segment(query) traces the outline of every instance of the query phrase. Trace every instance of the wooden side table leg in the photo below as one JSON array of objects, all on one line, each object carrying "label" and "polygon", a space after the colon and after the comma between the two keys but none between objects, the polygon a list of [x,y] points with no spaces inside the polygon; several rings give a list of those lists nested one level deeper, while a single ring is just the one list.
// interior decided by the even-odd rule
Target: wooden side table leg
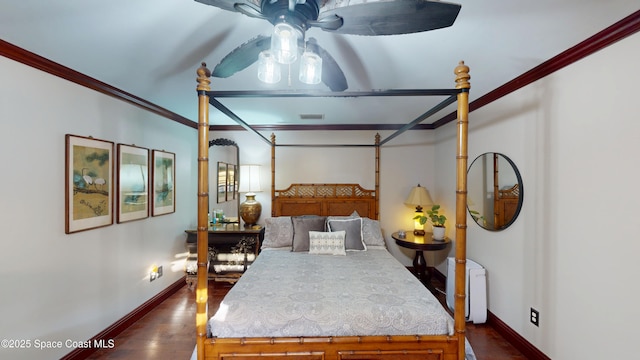
[{"label": "wooden side table leg", "polygon": [[422,251],[417,250],[414,258],[413,263],[414,270],[416,275],[420,281],[424,282],[424,281],[426,277],[426,262]]},{"label": "wooden side table leg", "polygon": [[186,276],[186,283],[188,287],[189,290],[193,291],[195,288],[197,281],[197,276],[196,276],[188,274]]},{"label": "wooden side table leg", "polygon": [[436,294],[436,290],[431,283],[431,276],[430,272],[427,267],[426,261],[424,257],[423,251],[417,250],[413,261],[413,265],[416,277],[434,294]]}]

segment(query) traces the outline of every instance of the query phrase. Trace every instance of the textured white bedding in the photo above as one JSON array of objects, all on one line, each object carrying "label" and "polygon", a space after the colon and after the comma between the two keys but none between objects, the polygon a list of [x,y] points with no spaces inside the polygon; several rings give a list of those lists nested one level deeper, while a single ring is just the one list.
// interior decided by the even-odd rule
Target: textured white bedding
[{"label": "textured white bedding", "polygon": [[400,263],[383,247],[369,247],[367,251],[348,251],[346,256],[330,255],[313,255],[306,252],[294,252],[278,249],[264,249],[249,269],[228,293],[222,302],[219,310],[209,321],[209,335],[219,337],[349,336],[380,335],[428,335],[453,333],[453,320],[434,296]]}]

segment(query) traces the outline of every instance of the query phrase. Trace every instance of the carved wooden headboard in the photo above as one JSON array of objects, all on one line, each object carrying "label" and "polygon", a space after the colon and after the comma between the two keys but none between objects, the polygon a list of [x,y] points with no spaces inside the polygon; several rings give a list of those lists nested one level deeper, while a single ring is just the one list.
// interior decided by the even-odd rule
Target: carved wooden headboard
[{"label": "carved wooden headboard", "polygon": [[520,191],[518,183],[509,188],[501,190],[497,190],[496,194],[494,197],[494,225],[495,229],[501,229],[512,220],[518,210]]},{"label": "carved wooden headboard", "polygon": [[272,202],[272,216],[290,216],[309,215],[332,216],[349,216],[356,210],[360,216],[377,219],[376,206],[376,195],[374,190],[367,190],[356,184],[292,184],[287,189],[274,191]]}]

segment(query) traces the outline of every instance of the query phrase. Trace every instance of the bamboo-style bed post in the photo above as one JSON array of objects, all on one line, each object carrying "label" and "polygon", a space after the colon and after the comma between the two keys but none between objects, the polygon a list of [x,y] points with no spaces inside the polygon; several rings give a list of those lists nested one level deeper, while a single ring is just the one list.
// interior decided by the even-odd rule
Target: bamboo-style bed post
[{"label": "bamboo-style bed post", "polygon": [[455,332],[458,338],[458,359],[465,359],[465,305],[466,261],[466,239],[467,177],[468,147],[468,115],[469,111],[468,100],[468,93],[470,86],[469,68],[462,60],[454,70],[456,89],[462,90],[457,96],[457,156],[456,161],[457,167],[456,204],[455,259],[455,288],[454,321]]},{"label": "bamboo-style bed post", "polygon": [[381,137],[379,133],[376,133],[375,138],[375,197],[375,219],[379,219],[379,213],[380,191],[380,143]]},{"label": "bamboo-style bed post", "polygon": [[271,199],[272,215],[270,216],[275,216],[275,210],[273,206],[275,198],[275,160],[276,140],[276,136],[272,132],[271,137]]},{"label": "bamboo-style bed post", "polygon": [[207,310],[208,294],[208,204],[209,197],[208,188],[209,161],[208,154],[209,142],[208,138],[209,126],[209,97],[206,92],[210,90],[210,72],[206,67],[206,63],[203,62],[201,67],[197,69],[198,115],[198,176],[197,243],[197,275],[196,298],[196,332],[197,360],[204,360],[204,344],[206,337],[206,326],[208,318]]}]

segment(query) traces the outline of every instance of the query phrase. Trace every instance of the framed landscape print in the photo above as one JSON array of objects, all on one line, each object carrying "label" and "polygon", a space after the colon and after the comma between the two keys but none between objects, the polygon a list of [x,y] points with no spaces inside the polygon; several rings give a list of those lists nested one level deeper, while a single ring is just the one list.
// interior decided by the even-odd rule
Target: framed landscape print
[{"label": "framed landscape print", "polygon": [[236,199],[237,186],[236,175],[236,165],[230,164],[228,164],[227,167],[228,172],[227,177],[228,175],[228,180],[227,201],[228,201]]},{"label": "framed landscape print", "polygon": [[117,144],[117,150],[118,168],[117,175],[118,180],[117,203],[117,222],[119,223],[146,218],[149,216],[149,150],[132,145]]},{"label": "framed landscape print", "polygon": [[236,165],[223,162],[218,162],[217,169],[217,202],[221,203],[235,199],[236,199],[237,195],[238,188],[237,173],[237,167]]},{"label": "framed landscape print", "polygon": [[223,162],[217,162],[217,202],[222,203],[226,201],[227,179],[227,164]]},{"label": "framed landscape print", "polygon": [[164,215],[175,212],[175,154],[169,152],[157,150],[152,150],[152,182],[153,186],[152,203],[152,216]]},{"label": "framed landscape print", "polygon": [[65,230],[67,234],[113,224],[113,193],[114,143],[109,141],[95,139],[91,137],[84,137],[66,134],[65,161]]}]

